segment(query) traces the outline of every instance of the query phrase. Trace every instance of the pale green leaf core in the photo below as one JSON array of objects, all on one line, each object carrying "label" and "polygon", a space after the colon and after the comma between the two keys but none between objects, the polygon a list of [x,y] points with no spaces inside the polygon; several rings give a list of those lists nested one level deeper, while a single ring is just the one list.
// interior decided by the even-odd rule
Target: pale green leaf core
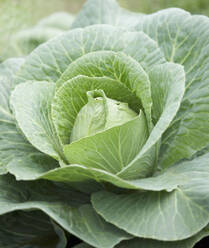
[{"label": "pale green leaf core", "polygon": [[[74,163],[81,164],[87,167],[92,168],[96,168],[101,169],[107,172],[116,173],[120,172],[123,168],[127,166],[133,159],[139,152],[146,141],[148,136],[148,130],[143,112],[139,112],[141,113],[133,119],[128,121],[123,124],[110,128],[104,131],[91,136],[85,137],[79,140],[75,141],[68,145],[64,145],[64,153],[67,159],[70,163]],[[146,166],[142,163],[138,163],[138,177],[145,177],[145,175],[150,173],[150,169],[152,172],[152,164]]]},{"label": "pale green leaf core", "polygon": [[[145,143],[149,135],[145,114],[140,110],[138,114],[131,109],[130,110],[128,103],[126,103],[107,97],[105,92],[109,95],[113,96],[118,94],[118,86],[121,87],[121,93],[123,93],[123,86],[119,83],[106,78],[90,78],[82,76],[71,80],[62,86],[58,91],[60,94],[57,99],[63,101],[63,93],[66,94],[69,90],[69,96],[73,97],[71,104],[74,102],[73,107],[77,106],[78,111],[74,113],[70,110],[64,113],[70,121],[72,118],[72,114],[75,116],[73,122],[70,142],[64,146],[64,153],[66,158],[70,164],[81,164],[89,168],[95,168],[116,174],[129,164],[132,160],[139,152]],[[140,161],[138,165],[137,177],[145,177],[146,175],[151,173],[153,162],[148,166],[146,166]],[[56,104],[59,108],[63,105],[63,111],[67,110],[65,103],[59,102],[62,104]],[[124,88],[124,92],[127,100],[128,89]],[[80,94],[73,85],[77,86],[80,92]],[[89,91],[93,86],[95,89]],[[72,89],[76,93],[72,94]],[[79,84],[82,82],[82,88]],[[61,111],[57,111],[56,113],[61,113]],[[113,87],[111,92],[109,89]],[[53,116],[57,119],[57,115]],[[66,100],[70,99],[67,96]]]},{"label": "pale green leaf core", "polygon": [[[70,138],[75,122],[77,116],[82,108],[86,105],[88,101],[87,92],[95,90],[103,90],[105,94],[108,98],[113,99],[120,102],[126,102],[135,112],[139,112],[140,107],[141,109],[140,101],[126,86],[119,82],[115,80],[105,77],[98,78],[98,77],[77,76],[64,83],[61,87],[56,90],[55,96],[52,103],[52,119],[58,135],[60,140],[63,145],[66,145],[70,143]],[[120,92],[120,94],[117,93]]]},{"label": "pale green leaf core", "polygon": [[108,129],[122,124],[130,120],[131,120],[138,115],[135,112],[129,108],[127,103],[124,103],[108,98],[102,90],[96,90],[87,92],[88,102],[80,111],[77,116],[74,124],[71,136],[71,142],[75,141],[84,137],[90,136],[102,131],[104,131]]}]

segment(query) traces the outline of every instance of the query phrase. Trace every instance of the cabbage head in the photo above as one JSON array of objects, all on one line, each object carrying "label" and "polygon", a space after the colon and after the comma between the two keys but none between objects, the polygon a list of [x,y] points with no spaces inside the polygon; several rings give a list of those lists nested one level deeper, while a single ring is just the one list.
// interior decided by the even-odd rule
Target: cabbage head
[{"label": "cabbage head", "polygon": [[[61,248],[66,247],[66,237],[71,241],[76,236],[82,243],[74,247],[119,248],[191,248],[200,240],[209,234],[209,19],[204,16],[193,15],[181,9],[166,9],[150,15],[131,13],[119,7],[115,0],[88,0],[72,25],[72,29],[40,45],[25,59],[9,59],[0,65],[0,216],[3,224],[0,228],[0,247],[22,247],[26,245],[33,248],[51,247]],[[46,225],[45,232],[40,232],[43,221]],[[19,229],[12,230],[15,222]],[[16,232],[20,233],[21,238],[16,236]],[[26,227],[27,222],[32,229]]]}]

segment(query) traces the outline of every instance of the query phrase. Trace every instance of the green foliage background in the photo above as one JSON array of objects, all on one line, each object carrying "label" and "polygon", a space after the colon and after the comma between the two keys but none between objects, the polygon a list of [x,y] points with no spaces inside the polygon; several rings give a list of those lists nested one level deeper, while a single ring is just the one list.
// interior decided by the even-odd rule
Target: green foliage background
[{"label": "green foliage background", "polygon": [[123,6],[128,8],[133,11],[136,11],[148,13],[154,12],[158,10],[166,8],[175,7],[182,8],[192,13],[196,14],[200,14],[209,15],[209,1],[207,0],[120,0],[121,4]]},{"label": "green foliage background", "polygon": [[[38,0],[0,0],[0,61],[8,57],[17,56],[18,54],[17,48],[14,49],[12,35],[18,30],[26,28],[34,25],[37,21],[45,16],[49,15],[54,12],[59,11],[67,11],[73,13],[77,13],[85,1],[86,0],[52,0],[48,1]],[[189,11],[193,13],[209,15],[209,0],[119,0],[122,6],[131,10],[140,12],[151,13],[158,10],[165,8],[172,7],[179,7]]]},{"label": "green foliage background", "polygon": [[48,1],[40,0],[0,0],[0,61],[7,57],[11,57],[19,53],[18,52],[15,47],[15,52],[14,49],[12,35],[19,30],[29,27],[37,23],[40,19],[53,13],[59,11],[66,11],[74,13],[78,12],[85,0],[52,0]]}]

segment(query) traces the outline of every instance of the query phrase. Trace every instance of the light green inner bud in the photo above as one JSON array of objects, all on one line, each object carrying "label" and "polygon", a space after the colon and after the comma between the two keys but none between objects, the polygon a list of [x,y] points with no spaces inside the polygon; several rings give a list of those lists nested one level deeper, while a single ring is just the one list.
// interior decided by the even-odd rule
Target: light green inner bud
[{"label": "light green inner bud", "polygon": [[128,104],[111,99],[106,96],[103,90],[96,90],[87,92],[88,101],[87,104],[82,107],[76,118],[73,129],[71,134],[70,141],[72,142],[81,138],[93,135],[99,132],[104,131],[115,126],[121,125],[131,120],[137,116],[137,113],[136,113],[128,107]]}]

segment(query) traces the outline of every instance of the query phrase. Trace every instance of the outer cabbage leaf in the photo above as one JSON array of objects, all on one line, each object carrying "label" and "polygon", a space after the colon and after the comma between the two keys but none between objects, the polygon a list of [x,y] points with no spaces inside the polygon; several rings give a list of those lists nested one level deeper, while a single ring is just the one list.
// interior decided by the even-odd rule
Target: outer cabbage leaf
[{"label": "outer cabbage leaf", "polygon": [[25,63],[18,74],[17,82],[22,82],[30,80],[55,82],[60,78],[62,74],[73,61],[82,56],[88,53],[96,51],[109,51],[122,52],[134,58],[138,63],[142,62],[142,67],[148,70],[151,66],[165,62],[163,55],[154,41],[147,36],[142,32],[128,32],[121,28],[117,28],[109,25],[95,25],[81,29],[75,29],[53,39],[35,49],[26,59]]},{"label": "outer cabbage leaf", "polygon": [[32,210],[36,209],[41,210],[48,215],[67,231],[88,243],[98,248],[103,247],[108,248],[112,248],[121,241],[131,238],[131,236],[106,222],[97,214],[89,203],[89,197],[88,195],[71,189],[69,186],[57,184],[53,184],[45,181],[25,182],[16,182],[13,177],[8,175],[0,177],[0,185],[1,189],[0,194],[0,200],[1,204],[0,209],[0,215],[5,214],[17,210]]},{"label": "outer cabbage leaf", "polygon": [[11,98],[11,103],[14,110],[16,121],[17,119],[18,124],[25,135],[34,147],[58,160],[60,156],[62,160],[62,149],[55,131],[51,118],[51,103],[54,96],[55,88],[55,84],[46,82],[30,82],[18,85],[12,93]]},{"label": "outer cabbage leaf", "polygon": [[136,26],[138,22],[138,18],[141,18],[144,14],[134,13],[126,10],[120,7],[119,7],[118,3],[114,0],[88,0],[84,6],[81,11],[76,17],[76,18],[72,25],[73,28],[84,27],[95,24],[108,24],[112,25],[125,27],[132,28]]},{"label": "outer cabbage leaf", "polygon": [[[150,248],[193,248],[196,243],[203,238],[209,235],[209,227],[208,227],[206,228],[205,228],[200,232],[192,237],[191,238],[180,241],[172,242],[156,241],[158,240],[142,239],[137,238],[130,240],[121,242],[120,244],[116,245],[116,248],[145,248],[143,247]],[[75,246],[74,248],[93,248],[93,247],[87,244],[83,243],[80,244]]]},{"label": "outer cabbage leaf", "polygon": [[41,175],[57,168],[59,168],[59,164],[57,161],[50,157],[40,152],[36,151],[36,152],[24,154],[21,157],[21,154],[17,154],[11,159],[7,165],[7,171],[11,173],[11,174],[15,174],[17,180],[31,180],[37,178]]},{"label": "outer cabbage leaf", "polygon": [[20,179],[27,180],[41,179],[41,178],[59,182],[81,182],[86,180],[93,179],[97,181],[104,181],[113,183],[116,186],[127,189],[131,189],[153,191],[164,191],[171,192],[181,186],[190,182],[192,177],[196,179],[194,180],[200,181],[202,177],[207,179],[208,175],[208,154],[190,161],[187,161],[178,165],[175,165],[168,169],[162,172],[157,175],[151,177],[133,180],[126,180],[122,179],[115,175],[102,170],[92,168],[88,168],[84,166],[80,165],[72,165],[61,168],[58,168],[45,173],[44,174],[41,167],[36,170],[36,174],[32,172],[29,164],[30,160],[25,164],[17,162],[17,166],[8,166],[9,172],[15,175],[18,180]]},{"label": "outer cabbage leaf", "polygon": [[45,168],[52,169],[56,168],[56,164],[54,160],[48,158],[43,154],[37,151],[26,139],[19,128],[17,127],[15,119],[10,107],[10,98],[11,90],[15,87],[14,82],[14,78],[16,73],[24,61],[21,59],[9,59],[0,65],[0,127],[1,131],[0,144],[0,174],[7,173],[7,165],[11,163],[15,165],[14,161],[20,160],[24,160],[26,157],[35,159],[37,164],[39,160],[45,163]]},{"label": "outer cabbage leaf", "polygon": [[[194,235],[206,226],[209,221],[209,154],[207,154],[190,161],[184,162],[166,171],[163,177],[159,176],[159,183],[162,183],[164,176],[168,178],[166,184],[169,185],[169,180],[174,182],[176,177],[176,188],[165,191],[154,192],[135,192],[128,194],[117,194],[103,191],[93,194],[92,201],[94,207],[99,214],[106,220],[134,235],[140,237],[168,241],[173,241],[185,239]],[[155,177],[153,177],[148,184],[151,185],[151,181],[155,182]],[[181,181],[177,182],[181,177]]]},{"label": "outer cabbage leaf", "polygon": [[134,239],[129,241],[125,241],[115,247],[120,248],[137,248],[141,247],[152,248],[193,248],[196,243],[203,238],[209,235],[209,227],[205,228],[200,232],[192,237],[191,238],[180,241],[172,242],[166,242],[153,240],[143,239]]},{"label": "outer cabbage leaf", "polygon": [[91,248],[93,247],[85,243],[81,243],[77,245],[72,248]]},{"label": "outer cabbage leaf", "polygon": [[12,248],[26,247],[35,248],[66,248],[67,242],[64,231],[57,225],[51,221],[46,215],[39,211],[23,212],[25,211],[17,211],[0,216],[1,225],[0,230],[0,248],[7,248],[5,247]]},{"label": "outer cabbage leaf", "polygon": [[186,92],[179,111],[175,119],[166,133],[162,141],[161,156],[162,156],[161,163],[165,167],[184,158],[189,158],[194,154],[209,144],[209,128],[207,124],[207,121],[209,117],[209,105],[208,100],[209,94],[209,90],[208,86],[209,82],[208,66],[209,58],[209,18],[202,16],[192,16],[188,13],[182,10],[176,9],[170,9],[168,10],[164,10],[148,16],[143,20],[142,24],[137,27],[138,30],[142,30],[149,35],[152,39],[156,40],[164,53],[167,60],[175,62],[183,65],[186,73]]},{"label": "outer cabbage leaf", "polygon": [[151,84],[151,91],[153,102],[152,111],[152,115],[155,125],[151,132],[147,141],[141,150],[136,156],[129,164],[129,165],[119,172],[117,176],[127,179],[132,179],[137,178],[137,171],[138,163],[144,161],[144,164],[150,164],[152,160],[150,154],[152,154],[152,150],[155,149],[155,167],[153,171],[154,173],[157,168],[158,164],[157,157],[158,159],[158,146],[157,142],[160,142],[161,137],[175,116],[179,108],[181,101],[183,97],[185,86],[185,76],[183,68],[179,65],[172,63],[165,63],[165,64],[154,66],[152,70],[149,73],[149,77]]},{"label": "outer cabbage leaf", "polygon": [[[14,75],[24,60],[20,59],[14,60],[13,58],[12,60],[8,60],[0,65],[0,74],[1,72],[0,81],[0,126],[1,130],[0,147],[0,174],[5,173],[6,171],[6,167],[7,163],[11,160],[14,155],[15,149],[14,151],[14,147],[15,141],[18,145],[21,141],[23,142],[23,146],[25,146],[25,143],[23,139],[20,139],[17,130],[16,131],[15,121],[10,108],[9,103],[9,99],[11,90],[13,86],[12,82]],[[11,153],[11,149],[13,150]],[[13,144],[11,142],[12,140]]]}]

